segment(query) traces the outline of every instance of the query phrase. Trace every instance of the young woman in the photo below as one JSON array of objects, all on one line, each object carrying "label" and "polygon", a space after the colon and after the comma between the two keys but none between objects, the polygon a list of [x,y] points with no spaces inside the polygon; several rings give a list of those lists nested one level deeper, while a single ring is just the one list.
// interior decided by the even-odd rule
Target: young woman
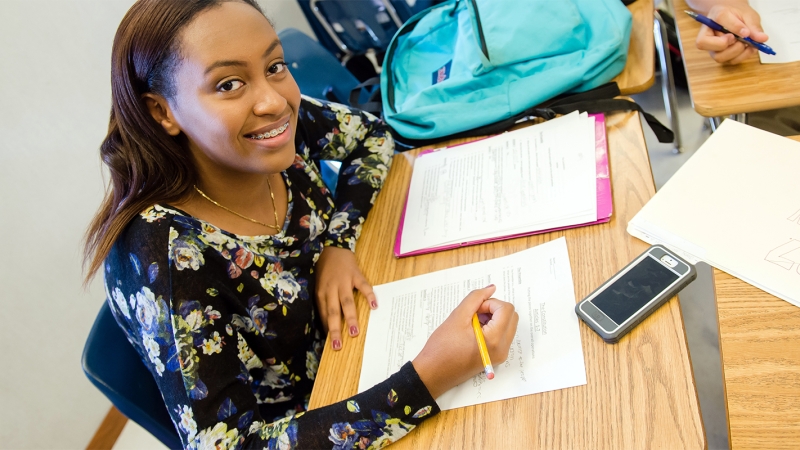
[{"label": "young woman", "polygon": [[[483,369],[471,327],[473,313],[492,315],[484,330],[492,360],[504,361],[519,320],[512,305],[492,298],[493,286],[472,292],[432,335],[422,353],[386,381],[341,403],[305,412],[317,370],[327,326],[334,352],[344,345],[343,332],[352,337],[359,333],[353,291],[359,289],[373,309],[379,306],[353,255],[356,239],[386,175],[393,151],[392,136],[376,117],[301,96],[287,68],[276,32],[253,0],[140,0],[130,9],[118,29],[112,52],[112,110],[108,135],[100,150],[111,176],[111,188],[87,235],[88,276],[103,269],[109,303],[117,320],[155,378],[186,448],[369,448],[377,448],[401,438],[422,421],[438,412],[435,398]],[[335,201],[322,182],[315,160],[335,159],[343,162]]]}]

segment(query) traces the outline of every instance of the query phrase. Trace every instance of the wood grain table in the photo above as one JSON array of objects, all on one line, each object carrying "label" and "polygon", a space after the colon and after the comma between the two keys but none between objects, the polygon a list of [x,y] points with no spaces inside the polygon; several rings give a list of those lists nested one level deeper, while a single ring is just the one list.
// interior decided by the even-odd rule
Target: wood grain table
[{"label": "wood grain table", "polygon": [[761,64],[757,55],[739,65],[731,66],[719,64],[712,59],[706,51],[698,50],[695,45],[696,37],[701,25],[683,12],[689,8],[684,0],[673,0],[674,10],[691,98],[695,110],[701,115],[707,117],[715,117],[754,112],[800,105],[800,62],[781,64]]},{"label": "wood grain table", "polygon": [[[637,448],[698,449],[706,446],[679,303],[673,298],[617,344],[606,344],[582,322],[580,328],[588,385],[446,411],[429,420],[396,444],[395,448],[478,449],[494,448],[511,449],[605,449]],[[392,250],[416,151],[397,155],[384,187],[365,225],[355,254],[368,280],[375,285],[426,273],[503,256],[564,236],[567,240],[577,300],[582,298],[647,248],[646,244],[628,235],[625,230],[628,222],[654,193],[654,185],[638,113],[618,113],[607,118],[610,165],[614,207],[610,223],[399,259],[393,256]],[[348,338],[340,352],[324,351],[310,403],[310,408],[317,408],[346,398],[357,393],[365,335],[374,331],[367,329],[369,310],[363,297],[357,295],[359,325],[366,332],[353,339]]]},{"label": "wood grain table", "polygon": [[[715,294],[719,318],[720,344],[729,423],[729,441],[732,449],[797,449],[800,445],[800,308],[786,302],[722,271],[714,269]],[[800,141],[800,136],[795,136],[795,140]]]},{"label": "wood grain table", "polygon": [[653,28],[654,24],[654,5],[653,0],[638,0],[628,6],[632,16],[632,27],[627,61],[623,71],[612,81],[616,81],[623,95],[631,95],[645,91],[653,85],[655,78],[655,49]]}]

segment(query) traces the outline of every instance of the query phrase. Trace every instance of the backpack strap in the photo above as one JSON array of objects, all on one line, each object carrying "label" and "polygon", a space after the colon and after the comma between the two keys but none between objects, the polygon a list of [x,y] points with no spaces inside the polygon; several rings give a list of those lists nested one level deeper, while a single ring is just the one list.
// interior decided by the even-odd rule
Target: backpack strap
[{"label": "backpack strap", "polygon": [[439,138],[427,140],[418,140],[405,138],[394,130],[392,132],[399,151],[404,151],[423,146],[432,145],[454,139],[498,134],[505,131],[515,125],[535,117],[549,120],[560,114],[566,114],[576,111],[591,113],[608,113],[618,111],[637,111],[641,113],[661,144],[674,141],[674,133],[650,114],[644,111],[641,106],[632,101],[615,97],[619,96],[620,92],[616,82],[610,82],[588,91],[575,94],[561,95],[509,118],[478,128]]},{"label": "backpack strap", "polygon": [[[372,77],[357,85],[350,91],[349,102],[351,106],[378,116],[381,116],[382,110],[382,106],[380,84],[380,77]],[[360,101],[361,95],[365,91],[369,94],[366,102],[362,103]]]},{"label": "backpack strap", "polygon": [[567,114],[574,111],[580,111],[590,113],[607,113],[617,111],[638,111],[643,116],[660,143],[669,143],[674,141],[674,133],[653,116],[645,111],[640,105],[631,100],[619,98],[620,92],[616,82],[609,82],[594,89],[580,93],[557,97],[545,103],[541,106],[550,109],[557,114]]},{"label": "backpack strap", "polygon": [[662,124],[652,115],[644,111],[640,105],[632,101],[624,99],[605,99],[599,100],[578,102],[557,106],[551,109],[558,114],[566,114],[573,111],[584,111],[588,113],[605,113],[617,111],[638,111],[643,116],[660,143],[669,143],[674,141],[674,132]]}]

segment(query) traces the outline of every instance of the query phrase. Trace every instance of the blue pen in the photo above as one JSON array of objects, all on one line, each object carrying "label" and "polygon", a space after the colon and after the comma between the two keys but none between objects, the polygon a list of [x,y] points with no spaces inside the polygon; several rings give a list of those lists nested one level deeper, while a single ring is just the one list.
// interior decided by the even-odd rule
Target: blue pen
[{"label": "blue pen", "polygon": [[686,10],[685,13],[697,21],[707,26],[713,30],[724,33],[732,34],[736,39],[747,44],[751,45],[760,51],[769,55],[777,55],[772,48],[765,44],[757,42],[748,37],[743,38],[734,33],[733,33],[709,18],[691,11]]}]

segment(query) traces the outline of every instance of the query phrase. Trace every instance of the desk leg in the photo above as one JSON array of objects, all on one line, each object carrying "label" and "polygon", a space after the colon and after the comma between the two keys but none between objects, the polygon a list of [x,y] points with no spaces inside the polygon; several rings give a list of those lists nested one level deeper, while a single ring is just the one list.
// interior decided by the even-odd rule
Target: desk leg
[{"label": "desk leg", "polygon": [[654,36],[657,52],[658,50],[661,72],[662,90],[665,106],[665,111],[669,119],[674,134],[673,149],[674,153],[682,153],[682,145],[677,110],[678,105],[670,57],[669,56],[667,32],[665,23],[657,8],[654,12]]},{"label": "desk leg", "polygon": [[712,133],[715,132],[720,125],[722,121],[722,117],[710,117],[707,119]]},{"label": "desk leg", "polygon": [[[724,118],[720,117],[707,117],[708,125],[712,132],[716,132],[717,128],[721,125],[721,123]],[[739,114],[734,114],[727,117],[732,120],[742,123],[747,124],[747,113],[741,113]]]}]

